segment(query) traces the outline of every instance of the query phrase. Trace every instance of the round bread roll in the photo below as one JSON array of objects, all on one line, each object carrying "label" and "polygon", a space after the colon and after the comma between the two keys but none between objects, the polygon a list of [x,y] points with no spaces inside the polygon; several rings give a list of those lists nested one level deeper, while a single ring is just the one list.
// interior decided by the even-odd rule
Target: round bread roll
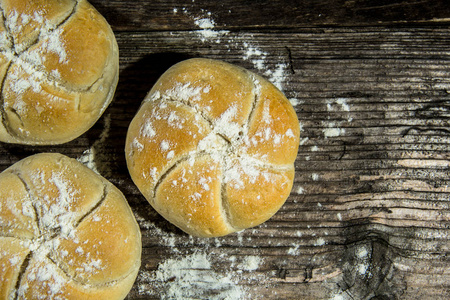
[{"label": "round bread roll", "polygon": [[133,181],[155,210],[172,223],[189,234],[201,237],[212,237],[221,236],[260,224],[276,213],[290,194],[294,177],[294,162],[298,152],[300,129],[296,114],[291,104],[275,86],[263,78],[244,69],[224,62],[199,58],[183,61],[173,66],[163,74],[146,97],[128,129],[125,149],[128,168]]},{"label": "round bread roll", "polygon": [[0,80],[1,84],[0,107],[0,142],[36,145],[60,144],[73,140],[88,130],[99,118],[112,100],[118,80],[118,46],[111,28],[103,17],[86,0],[0,0]]},{"label": "round bread roll", "polygon": [[141,241],[140,230],[124,196],[114,185],[79,162],[60,154],[49,154],[45,153],[28,157],[10,167],[0,174],[0,299],[124,299],[134,283],[140,266],[141,250]]}]

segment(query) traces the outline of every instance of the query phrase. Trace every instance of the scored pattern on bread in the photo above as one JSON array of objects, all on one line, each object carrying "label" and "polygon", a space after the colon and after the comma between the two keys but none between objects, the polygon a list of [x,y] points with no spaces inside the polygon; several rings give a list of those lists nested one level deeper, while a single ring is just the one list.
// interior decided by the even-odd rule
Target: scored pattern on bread
[{"label": "scored pattern on bread", "polygon": [[291,105],[284,95],[265,79],[243,69],[226,63],[205,59],[191,59],[177,64],[164,73],[147,96],[129,127],[126,144],[127,163],[132,179],[151,205],[165,218],[189,234],[206,237],[223,235],[260,224],[270,218],[282,205],[290,193],[294,175],[294,162],[297,155],[300,128],[296,114]]},{"label": "scored pattern on bread", "polygon": [[140,265],[141,245],[139,228],[129,207],[122,193],[110,183],[77,161],[59,154],[39,154],[20,161],[0,174],[0,279],[0,299],[39,299],[43,298],[60,299],[123,299],[129,291],[137,275]]},{"label": "scored pattern on bread", "polygon": [[1,85],[0,106],[0,141],[27,144],[57,144],[69,141],[79,136],[92,126],[112,100],[118,79],[118,48],[113,32],[104,18],[86,0],[0,0],[0,81]]}]

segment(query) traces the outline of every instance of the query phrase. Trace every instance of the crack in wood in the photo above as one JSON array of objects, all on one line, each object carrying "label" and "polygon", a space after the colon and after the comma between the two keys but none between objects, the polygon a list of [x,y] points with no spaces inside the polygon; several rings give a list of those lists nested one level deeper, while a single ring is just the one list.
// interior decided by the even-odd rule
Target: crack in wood
[{"label": "crack in wood", "polygon": [[415,116],[419,118],[426,119],[436,119],[440,120],[445,119],[449,119],[450,117],[450,101],[448,100],[440,100],[438,101],[434,101],[430,104],[427,105],[423,108],[417,109],[415,112]]},{"label": "crack in wood", "polygon": [[430,133],[434,135],[440,136],[445,135],[445,136],[450,135],[450,129],[448,129],[441,127],[432,127],[412,126],[402,131],[401,134],[402,137],[405,137],[410,134],[411,131],[415,131],[419,133]]},{"label": "crack in wood", "polygon": [[291,47],[285,46],[286,51],[287,49],[289,65],[289,69],[292,75],[295,75],[296,73],[293,65],[293,61],[292,52],[290,48]]},{"label": "crack in wood", "polygon": [[307,282],[313,279],[313,267],[306,267],[304,270],[304,282]]}]

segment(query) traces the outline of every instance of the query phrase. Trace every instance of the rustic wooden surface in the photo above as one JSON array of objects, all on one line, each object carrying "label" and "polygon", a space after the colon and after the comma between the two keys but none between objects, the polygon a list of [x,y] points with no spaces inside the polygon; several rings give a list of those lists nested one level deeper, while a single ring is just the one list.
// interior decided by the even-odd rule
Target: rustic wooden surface
[{"label": "rustic wooden surface", "polygon": [[[127,299],[425,299],[450,299],[450,293],[450,126],[450,3],[444,0],[400,1],[371,0],[243,1],[175,1],[91,0],[92,4],[106,17],[115,32],[120,48],[120,79],[114,101],[100,120],[89,132],[72,142],[54,147],[34,147],[0,144],[0,171],[22,158],[34,153],[49,151],[63,153],[92,165],[124,192],[142,229],[143,245],[142,267],[137,280]],[[245,67],[266,77],[281,87],[296,109],[302,127],[294,187],[286,203],[273,218],[261,226],[218,239],[200,239],[189,237],[166,222],[149,206],[132,182],[127,171],[123,151],[127,127],[145,95],[159,76],[174,63],[189,57],[203,57],[219,59]]]}]

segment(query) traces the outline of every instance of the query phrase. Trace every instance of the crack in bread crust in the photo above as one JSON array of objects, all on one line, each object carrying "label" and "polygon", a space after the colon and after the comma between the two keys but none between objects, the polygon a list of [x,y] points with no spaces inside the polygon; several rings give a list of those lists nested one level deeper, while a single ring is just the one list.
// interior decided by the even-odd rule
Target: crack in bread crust
[{"label": "crack in bread crust", "polygon": [[202,153],[206,155],[206,152],[201,152],[197,153],[197,152],[192,151],[187,154],[182,156],[181,156],[171,164],[166,167],[166,168],[162,170],[161,174],[156,182],[152,191],[152,199],[151,199],[154,203],[154,198],[159,187],[167,176],[180,164],[193,158],[194,159],[197,157],[201,157]]},{"label": "crack in bread crust", "polygon": [[34,224],[38,231],[38,235],[41,236],[42,234],[40,223],[40,219],[38,211],[36,205],[35,207],[35,203],[38,201],[36,196],[32,190],[30,186],[22,176],[19,170],[11,170],[10,173],[15,175],[22,183],[23,184],[28,195],[31,203],[31,207],[33,208],[33,221],[36,223]]},{"label": "crack in bread crust", "polygon": [[79,220],[75,222],[74,229],[77,229],[80,224],[88,217],[96,211],[105,201],[109,193],[110,186],[108,184],[104,183],[103,190],[103,192],[101,196],[94,206],[90,208],[90,210],[86,212],[83,216],[81,216]]},{"label": "crack in bread crust", "polygon": [[244,228],[240,228],[233,226],[235,225],[230,222],[231,218],[229,206],[228,199],[226,191],[225,176],[225,172],[222,172],[221,180],[221,184],[220,203],[220,212],[221,210],[222,217],[227,226],[230,227],[232,232],[237,231],[242,229]]},{"label": "crack in bread crust", "polygon": [[8,72],[11,67],[13,61],[9,61],[5,75],[1,82],[0,91],[0,112],[1,122],[6,131],[9,136],[13,137],[14,135],[10,125],[6,116],[6,111],[4,105],[4,96],[3,90],[4,92],[4,86],[7,76]]},{"label": "crack in bread crust", "polygon": [[123,275],[116,279],[96,284],[92,284],[88,282],[88,279],[84,280],[81,280],[78,278],[68,270],[65,269],[63,265],[59,264],[57,260],[50,254],[45,257],[49,260],[49,262],[58,268],[69,280],[81,285],[84,287],[89,288],[102,288],[112,286],[130,276],[134,274],[139,266],[138,265],[133,268],[131,268],[129,272]]},{"label": "crack in bread crust", "polygon": [[[28,50],[35,45],[39,43],[42,39],[42,28],[41,30],[36,38],[26,47],[20,51],[18,53],[16,50],[16,46],[12,37],[11,29],[9,28],[8,23],[8,19],[6,15],[4,14],[4,10],[0,8],[2,10],[4,22],[4,26],[6,29],[9,37],[11,37],[10,42],[11,40],[12,47],[16,56],[20,56],[21,53],[23,53]],[[79,2],[81,0],[76,0],[69,14],[58,23],[55,27],[50,29],[48,32],[48,34],[56,30],[57,30],[65,24],[76,12],[78,8]]]},{"label": "crack in bread crust", "polygon": [[13,292],[12,299],[18,300],[19,298],[19,294],[18,292],[22,282],[25,279],[23,278],[29,265],[29,263],[33,254],[32,251],[30,251],[25,258],[22,263],[20,269],[16,283]]},{"label": "crack in bread crust", "polygon": [[209,124],[211,130],[213,130],[214,125],[212,120],[206,116],[200,111],[199,112],[198,108],[194,106],[196,105],[192,105],[192,103],[188,101],[186,101],[186,102],[179,99],[169,98],[159,98],[154,100],[157,100],[171,102],[186,106],[187,107],[193,110],[196,115],[197,115]]},{"label": "crack in bread crust", "polygon": [[252,80],[253,84],[254,98],[252,103],[252,107],[249,114],[247,120],[246,127],[248,130],[248,126],[251,124],[252,118],[253,120],[254,115],[257,105],[261,98],[261,94],[260,89],[261,89],[261,85],[259,81],[256,76],[248,72],[249,73],[248,75]]}]

